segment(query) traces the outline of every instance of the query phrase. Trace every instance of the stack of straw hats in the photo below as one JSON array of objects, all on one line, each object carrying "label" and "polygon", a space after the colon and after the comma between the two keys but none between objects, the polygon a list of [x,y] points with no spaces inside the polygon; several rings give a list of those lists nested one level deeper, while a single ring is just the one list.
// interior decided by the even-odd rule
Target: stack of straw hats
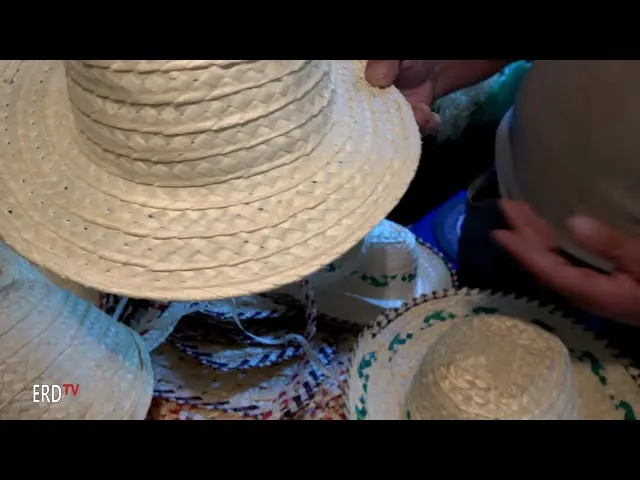
[{"label": "stack of straw hats", "polygon": [[[155,398],[151,418],[214,419],[236,417],[249,418],[343,418],[341,392],[336,382],[345,380],[348,353],[368,317],[369,322],[391,305],[399,306],[421,292],[429,293],[451,288],[456,280],[444,261],[405,229],[389,221],[382,221],[357,247],[307,279],[311,288],[301,289],[299,285],[292,285],[263,295],[199,303],[200,313],[183,319],[165,345],[152,354],[157,376]],[[318,313],[317,332],[309,341],[321,366],[308,361],[300,344],[272,342],[304,327],[305,297],[308,293],[315,297],[313,304]],[[256,335],[268,340],[262,345]]]},{"label": "stack of straw hats", "polygon": [[[163,400],[198,408],[202,418],[226,415],[260,418],[415,418],[434,419],[635,418],[640,404],[637,371],[579,326],[534,303],[482,292],[443,292],[402,303],[412,297],[455,285],[441,259],[404,230],[383,220],[410,184],[420,156],[420,140],[410,107],[395,88],[376,90],[364,81],[362,61],[153,60],[0,61],[0,235],[8,245],[0,245],[0,289],[3,368],[0,414],[5,418],[143,418],[151,401],[152,385]],[[173,302],[140,334],[51,282],[24,259],[56,278],[122,297]],[[32,384],[79,384],[79,394],[56,403],[33,403]],[[163,344],[179,318],[203,308],[218,315],[203,322],[201,330],[180,329]],[[294,319],[286,340],[258,336],[266,320],[282,320],[289,315]],[[355,328],[368,324],[359,337],[320,326],[323,314]],[[222,328],[230,320],[246,334],[241,338]],[[258,295],[275,305],[241,304]],[[343,400],[346,407],[341,413],[334,408]]]},{"label": "stack of straw hats", "polygon": [[[0,234],[13,250],[55,278],[97,290],[135,299],[193,302],[254,295],[293,283],[326,267],[352,249],[395,205],[411,181],[419,159],[420,140],[411,109],[396,89],[378,90],[364,82],[362,61],[300,61],[198,60],[120,61],[84,61],[0,62],[0,127],[4,131],[0,146]],[[186,303],[162,318],[168,326],[192,307]],[[162,341],[162,335],[145,336],[147,352]],[[97,351],[105,347],[105,340],[94,345]],[[150,330],[167,334],[170,327]],[[318,338],[320,352],[325,342]]]}]

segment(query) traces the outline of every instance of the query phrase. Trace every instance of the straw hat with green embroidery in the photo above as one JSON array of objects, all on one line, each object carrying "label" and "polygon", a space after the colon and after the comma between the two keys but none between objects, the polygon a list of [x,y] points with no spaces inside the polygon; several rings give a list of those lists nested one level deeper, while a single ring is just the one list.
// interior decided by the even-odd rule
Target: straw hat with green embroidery
[{"label": "straw hat with green embroidery", "polygon": [[581,325],[551,309],[527,300],[499,294],[464,289],[419,298],[396,310],[385,313],[362,333],[352,353],[344,395],[349,419],[603,419],[635,420],[640,408],[639,371]]},{"label": "straw hat with green embroidery", "polygon": [[[373,229],[357,247],[357,252],[350,251],[346,259],[340,258],[324,270],[333,271],[334,277],[331,282],[321,282],[316,280],[317,274],[309,278],[313,288],[318,311],[333,318],[359,325],[367,325],[386,309],[399,307],[405,302],[421,295],[453,288],[456,282],[455,274],[451,266],[443,259],[441,255],[420,240],[406,228],[388,220],[383,220]],[[287,293],[300,299],[300,289],[294,285],[290,285],[271,293]]]}]

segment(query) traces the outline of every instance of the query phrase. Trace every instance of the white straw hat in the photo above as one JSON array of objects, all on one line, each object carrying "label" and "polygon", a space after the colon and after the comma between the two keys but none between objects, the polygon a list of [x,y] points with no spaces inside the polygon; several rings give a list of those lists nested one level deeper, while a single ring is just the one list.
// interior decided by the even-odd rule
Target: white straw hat
[{"label": "white straw hat", "polygon": [[87,301],[93,305],[98,306],[100,305],[100,293],[96,290],[89,288],[55,274],[43,268],[35,266],[47,278],[56,285],[73,294]]},{"label": "white straw hat", "polygon": [[[444,261],[441,255],[420,240],[406,228],[388,220],[382,220],[365,238],[360,247],[359,258],[350,260],[349,265],[354,267],[348,271],[344,268],[340,278],[328,284],[320,284],[314,287],[314,294],[319,312],[336,319],[360,325],[367,325],[386,309],[397,308],[407,301],[425,294],[453,288],[456,283],[456,276],[451,265]],[[280,293],[286,293],[299,299],[300,289],[293,286],[288,286],[267,294],[276,296]]]},{"label": "white straw hat", "polygon": [[410,106],[395,88],[374,89],[364,81],[364,61],[182,60],[87,60],[83,61],[23,61],[0,83],[0,192],[0,231],[7,243],[31,261],[83,285],[128,297],[161,300],[205,300],[259,293],[296,281],[331,263],[360,241],[399,201],[412,179],[420,157],[420,137]]},{"label": "white straw hat", "polygon": [[[114,321],[96,307],[53,284],[28,263],[0,242],[0,378],[0,419],[144,419],[152,397],[153,376],[149,355],[141,337],[125,326]],[[74,384],[77,394],[65,396],[62,391],[58,402],[34,402],[34,385],[45,385],[50,389],[64,384]],[[45,400],[40,394],[45,388],[37,387],[37,400]]]},{"label": "white straw hat", "polygon": [[[93,305],[100,306],[101,300],[101,294],[96,290],[86,287],[55,274],[41,267],[34,265],[37,270],[56,285],[73,294],[87,301]],[[4,242],[4,241],[0,235],[0,242]],[[0,65],[3,63],[0,60]]]},{"label": "white straw hat", "polygon": [[536,303],[503,295],[464,289],[418,299],[397,310],[387,312],[362,333],[352,354],[345,396],[349,419],[635,419],[640,407],[639,372],[589,332],[574,321]]}]

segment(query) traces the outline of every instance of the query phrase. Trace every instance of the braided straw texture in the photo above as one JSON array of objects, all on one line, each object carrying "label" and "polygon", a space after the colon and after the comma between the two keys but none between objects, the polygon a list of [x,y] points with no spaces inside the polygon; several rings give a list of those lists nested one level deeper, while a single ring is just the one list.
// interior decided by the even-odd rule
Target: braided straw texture
[{"label": "braided straw texture", "polygon": [[[456,286],[456,274],[452,267],[435,249],[423,242],[406,228],[385,219],[365,237],[361,254],[351,263],[355,268],[349,271],[336,272],[336,276],[331,283],[314,286],[314,294],[317,304],[318,311],[328,316],[362,327],[369,324],[386,309],[399,307],[404,303],[414,298],[434,292],[448,290]],[[283,293],[300,300],[300,291],[294,286],[286,286],[266,295],[276,295]]]},{"label": "braided straw texture", "polygon": [[[298,379],[289,376],[290,367],[283,365],[266,369],[250,370],[240,383],[229,373],[222,375],[209,371],[208,375],[217,389],[226,391],[226,402],[208,403],[211,398],[211,388],[203,389],[204,383],[191,377],[202,376],[196,372],[202,369],[190,360],[182,359],[181,365],[173,366],[171,371],[183,371],[171,379],[159,372],[156,394],[147,418],[157,420],[247,420],[251,419],[318,420],[345,420],[343,393],[335,380],[346,381],[349,354],[355,342],[355,334],[343,331],[335,334],[336,346],[335,355],[322,355],[333,378],[320,375],[298,375]],[[188,390],[192,391],[190,398],[180,395]],[[158,352],[166,352],[167,348],[163,346]],[[185,368],[193,372],[188,374]],[[220,399],[225,398],[218,393]]]},{"label": "braided straw texture", "polygon": [[[277,419],[290,416],[315,393],[320,385],[322,377],[315,367],[303,358],[294,358],[273,366],[268,366],[241,371],[235,370],[223,372],[206,365],[194,358],[190,358],[171,346],[165,344],[157,348],[151,356],[156,380],[154,397],[197,407],[203,410],[223,411],[266,419]],[[329,349],[312,342],[312,346],[324,362],[329,363],[335,355],[335,349]]]},{"label": "braided straw texture", "polygon": [[[96,307],[54,285],[27,262],[19,257],[4,244],[0,244],[0,419],[144,419],[151,401],[153,382],[153,374],[149,355],[140,337],[127,327],[114,321]],[[78,385],[77,396],[63,396],[58,403],[34,403],[33,385],[61,385],[69,383]]]},{"label": "braided straw texture", "polygon": [[576,418],[578,401],[573,382],[570,356],[565,346],[557,337],[532,323],[504,315],[475,315],[452,322],[444,322],[440,324],[446,329],[423,356],[406,398],[406,409],[412,419],[421,420],[459,419],[474,420],[482,419],[521,420],[570,420]]},{"label": "braided straw texture", "polygon": [[57,274],[98,290],[134,298],[185,301],[227,298],[263,292],[296,281],[324,267],[353,247],[397,204],[414,175],[420,157],[420,138],[410,107],[396,89],[376,90],[364,81],[362,61],[78,61],[61,63],[56,61],[0,62],[3,78],[0,88],[0,235],[23,256]]},{"label": "braided straw texture", "polygon": [[551,309],[525,299],[475,290],[462,289],[420,297],[398,309],[386,312],[361,334],[351,354],[348,379],[343,385],[347,414],[350,419],[407,419],[412,417],[406,407],[406,398],[425,354],[452,324],[473,315],[499,314],[531,322],[557,336],[570,351],[572,380],[578,393],[578,417],[582,419],[635,419],[640,409],[640,386],[638,382],[638,372],[627,359],[621,358],[602,341],[570,319]]}]

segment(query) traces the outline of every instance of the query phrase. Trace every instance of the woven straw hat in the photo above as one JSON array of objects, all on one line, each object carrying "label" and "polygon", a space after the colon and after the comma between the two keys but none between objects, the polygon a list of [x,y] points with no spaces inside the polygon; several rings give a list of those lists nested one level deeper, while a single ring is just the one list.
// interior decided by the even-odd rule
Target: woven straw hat
[{"label": "woven straw hat", "polygon": [[36,267],[43,275],[56,285],[69,292],[87,301],[93,305],[98,306],[100,305],[100,292],[71,281],[44,269]]},{"label": "woven straw hat", "polygon": [[253,321],[258,320],[269,320],[279,318],[288,314],[288,307],[277,303],[273,300],[263,295],[253,295],[249,296],[237,297],[230,299],[216,300],[197,303],[197,307],[198,317],[204,318],[196,318],[191,327],[204,326],[209,323],[232,326],[234,319],[234,311],[240,321],[249,319]]},{"label": "woven straw hat", "polygon": [[[294,357],[304,354],[304,348],[297,342],[288,342],[280,344],[265,344],[251,338],[233,323],[225,322],[208,323],[200,316],[192,321],[183,321],[168,340],[174,347],[204,364],[219,371],[244,370],[275,365]],[[242,329],[259,338],[273,340],[281,339],[294,332],[302,335],[305,327],[303,314],[296,317],[280,318],[271,322],[247,320],[242,322]],[[330,349],[333,340],[320,332],[312,338],[319,349]]]},{"label": "woven straw hat", "polygon": [[476,291],[462,290],[419,299],[379,317],[374,324],[363,332],[353,352],[345,396],[350,419],[635,419],[640,407],[639,372],[580,325],[552,310],[522,299]]},{"label": "woven straw hat", "polygon": [[[152,354],[152,359],[156,382],[154,392],[156,398],[193,406],[203,410],[231,412],[245,416],[276,419],[290,416],[310,401],[313,395],[319,388],[323,379],[321,372],[310,362],[301,356],[270,366],[245,370],[220,371],[202,363],[197,359],[188,356],[170,345],[165,344],[158,347]],[[323,363],[328,364],[335,354],[335,349],[311,342]]]},{"label": "woven straw hat", "polygon": [[[0,244],[0,375],[3,380],[0,386],[0,419],[144,419],[151,401],[153,377],[149,355],[141,337],[125,326],[114,321],[96,307],[56,286],[4,244]],[[64,396],[56,403],[34,403],[34,385],[61,385],[70,383],[77,385],[77,396]]]},{"label": "woven straw hat", "polygon": [[338,330],[319,324],[319,336],[310,343],[331,378],[326,377],[315,365],[303,356],[294,357],[275,365],[243,371],[231,371],[223,372],[183,353],[169,344],[162,345],[151,354],[156,376],[155,397],[150,417],[158,419],[240,419],[244,418],[283,419],[342,418],[338,410],[342,410],[342,392],[337,383],[346,380],[350,352],[355,342],[356,334],[342,329]]},{"label": "woven straw hat", "polygon": [[[47,278],[56,285],[73,294],[87,301],[93,305],[100,306],[100,292],[76,283],[53,273],[41,267],[33,266],[38,270]],[[0,235],[0,242],[4,242],[4,241]]]},{"label": "woven straw hat", "polygon": [[266,291],[303,278],[341,256],[365,236],[396,205],[414,175],[420,156],[420,137],[410,106],[395,88],[380,90],[364,82],[364,61],[137,60],[27,61],[6,70],[0,89],[0,199],[0,230],[7,243],[28,259],[74,281],[102,291],[138,298],[193,301],[233,297]]},{"label": "woven straw hat", "polygon": [[[366,236],[360,247],[359,258],[350,261],[351,271],[344,269],[340,279],[334,279],[331,283],[317,285],[314,291],[318,311],[333,318],[361,325],[369,324],[386,309],[399,307],[405,302],[425,294],[453,288],[456,280],[451,266],[446,263],[439,254],[422,242],[406,228],[388,220],[383,220]],[[284,292],[299,298],[300,290],[292,286],[286,286],[273,294]]]}]

